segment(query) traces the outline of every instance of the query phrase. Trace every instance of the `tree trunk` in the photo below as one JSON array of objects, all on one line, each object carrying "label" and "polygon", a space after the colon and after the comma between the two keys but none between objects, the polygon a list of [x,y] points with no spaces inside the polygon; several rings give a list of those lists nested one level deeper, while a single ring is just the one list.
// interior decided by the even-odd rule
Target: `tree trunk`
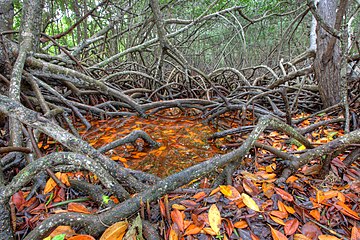
[{"label": "tree trunk", "polygon": [[[325,30],[318,23],[317,28],[317,50],[316,57],[314,61],[314,69],[316,78],[318,82],[321,99],[325,108],[336,104],[341,101],[341,97],[340,84],[341,78],[340,74],[341,66],[341,60],[340,43],[338,39],[333,47],[332,51],[329,50],[330,43],[333,37]],[[322,0],[319,1],[317,10],[320,16],[330,27],[334,27],[335,25],[337,10],[337,0]]]},{"label": "tree trunk", "polygon": [[12,28],[14,12],[13,4],[12,0],[0,0],[0,32],[6,31],[8,30],[12,30]]}]

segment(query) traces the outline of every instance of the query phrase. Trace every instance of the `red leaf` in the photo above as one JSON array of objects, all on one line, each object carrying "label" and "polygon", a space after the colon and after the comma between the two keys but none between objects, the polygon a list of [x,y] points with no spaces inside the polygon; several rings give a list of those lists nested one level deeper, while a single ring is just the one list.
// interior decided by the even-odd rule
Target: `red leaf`
[{"label": "red leaf", "polygon": [[293,196],[284,190],[276,187],[274,188],[277,194],[281,196],[282,199],[290,202],[294,201],[294,200]]},{"label": "red leaf", "polygon": [[295,233],[299,226],[299,221],[296,219],[291,219],[286,222],[284,227],[284,231],[286,235],[291,235]]}]

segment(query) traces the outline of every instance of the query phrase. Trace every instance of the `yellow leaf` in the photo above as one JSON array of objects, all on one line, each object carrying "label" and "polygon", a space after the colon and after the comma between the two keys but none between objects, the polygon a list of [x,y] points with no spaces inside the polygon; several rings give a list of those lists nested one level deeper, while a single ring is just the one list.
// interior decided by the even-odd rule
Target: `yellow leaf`
[{"label": "yellow leaf", "polygon": [[303,145],[302,145],[296,149],[299,151],[304,150],[307,148]]},{"label": "yellow leaf", "polygon": [[230,185],[220,185],[219,188],[220,186],[220,190],[224,195],[224,196],[231,200],[236,200],[240,198],[240,194],[235,187],[234,187]]},{"label": "yellow leaf", "polygon": [[186,207],[182,205],[178,204],[173,204],[172,207],[174,209],[181,210],[181,211],[186,209]]},{"label": "yellow leaf", "polygon": [[230,188],[230,185],[225,185],[227,186],[223,185],[218,186],[220,187],[220,191],[222,192],[225,197],[231,196],[232,194],[232,192]]},{"label": "yellow leaf", "polygon": [[340,239],[334,236],[330,235],[322,235],[318,236],[318,239],[321,240],[340,240]]},{"label": "yellow leaf", "polygon": [[217,234],[219,234],[220,233],[221,219],[220,213],[215,203],[210,207],[209,211],[208,216],[211,229]]},{"label": "yellow leaf", "polygon": [[51,237],[49,236],[43,239],[44,240],[51,240]]},{"label": "yellow leaf", "polygon": [[101,240],[120,240],[125,232],[128,226],[128,223],[124,221],[120,221],[122,222],[118,222],[112,225],[108,228],[105,231],[102,235],[100,239]]},{"label": "yellow leaf", "polygon": [[250,196],[244,193],[241,194],[242,198],[242,199],[245,205],[251,209],[257,212],[260,212],[259,206],[256,203]]},{"label": "yellow leaf", "polygon": [[270,218],[275,222],[281,225],[285,226],[285,224],[283,220],[277,217],[270,215]]},{"label": "yellow leaf", "polygon": [[162,151],[166,149],[166,146],[162,146],[157,149],[158,151]]}]

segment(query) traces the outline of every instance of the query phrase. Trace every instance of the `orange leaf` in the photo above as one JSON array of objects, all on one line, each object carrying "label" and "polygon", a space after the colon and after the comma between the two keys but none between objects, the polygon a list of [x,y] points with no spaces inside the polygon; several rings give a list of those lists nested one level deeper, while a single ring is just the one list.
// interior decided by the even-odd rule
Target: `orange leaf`
[{"label": "orange leaf", "polygon": [[81,213],[90,214],[90,212],[83,204],[79,203],[76,203],[72,202],[74,203],[69,203],[68,206],[68,211],[73,212],[77,212]]},{"label": "orange leaf", "polygon": [[267,198],[271,198],[274,193],[274,186],[276,186],[272,183],[268,183],[264,182],[262,184],[262,189],[264,193],[264,194]]},{"label": "orange leaf", "polygon": [[179,237],[175,230],[171,227],[169,234],[169,240],[178,240],[179,238]]},{"label": "orange leaf", "polygon": [[294,236],[294,240],[311,240],[311,239],[302,234],[295,234]]},{"label": "orange leaf", "polygon": [[291,235],[295,233],[299,226],[299,221],[296,219],[291,219],[286,222],[284,227],[284,231],[286,235]]},{"label": "orange leaf", "polygon": [[49,179],[46,183],[44,190],[44,194],[46,194],[52,191],[57,185],[53,179],[51,178],[49,178]]},{"label": "orange leaf", "polygon": [[320,221],[320,213],[318,209],[313,209],[315,210],[311,210],[310,213],[311,216],[318,221]]},{"label": "orange leaf", "polygon": [[182,214],[178,209],[174,209],[171,213],[171,218],[174,223],[176,223],[179,228],[179,230],[183,232],[184,230],[184,219]]},{"label": "orange leaf", "polygon": [[206,193],[202,191],[202,192],[197,193],[192,197],[198,200],[199,199],[204,198],[202,197],[206,196]]},{"label": "orange leaf", "polygon": [[286,211],[291,214],[294,214],[295,212],[294,208],[293,208],[290,206],[288,206],[284,204]]},{"label": "orange leaf", "polygon": [[281,211],[285,213],[287,213],[287,211],[285,205],[280,201],[277,202],[277,204],[280,212]]},{"label": "orange leaf", "polygon": [[95,238],[89,235],[78,235],[76,236],[74,236],[67,239],[69,240],[95,240]]},{"label": "orange leaf", "polygon": [[248,227],[248,225],[246,221],[244,220],[240,220],[242,221],[239,221],[235,223],[234,222],[234,227],[237,228],[243,229],[244,228]]},{"label": "orange leaf", "polygon": [[276,187],[274,188],[277,194],[281,196],[282,199],[290,202],[294,201],[294,200],[293,196],[284,190]]},{"label": "orange leaf", "polygon": [[271,211],[270,214],[277,217],[281,219],[287,218],[288,216],[287,212],[279,211]]},{"label": "orange leaf", "polygon": [[359,240],[360,238],[360,228],[359,228],[355,226],[357,225],[353,226],[351,233],[351,240]]},{"label": "orange leaf", "polygon": [[221,233],[220,232],[221,220],[221,216],[219,211],[216,205],[217,204],[212,204],[209,210],[208,217],[211,229],[217,234]]},{"label": "orange leaf", "polygon": [[274,240],[287,240],[287,237],[279,231],[274,229],[270,226],[271,230],[271,233]]},{"label": "orange leaf", "polygon": [[340,210],[343,214],[353,218],[357,220],[360,220],[360,218],[358,214],[358,213],[355,212],[346,205],[345,204],[345,203],[338,201],[340,202],[335,203],[335,207],[340,207]]},{"label": "orange leaf", "polygon": [[320,240],[340,240],[340,239],[334,236],[330,235],[321,235],[317,238]]},{"label": "orange leaf", "polygon": [[214,189],[213,189],[209,195],[210,196],[211,196],[220,191],[220,188],[218,187]]},{"label": "orange leaf", "polygon": [[186,233],[185,231],[184,235],[189,235],[198,234],[202,229],[203,228],[195,225],[196,224],[192,224],[186,229]]},{"label": "orange leaf", "polygon": [[102,235],[100,239],[101,240],[121,240],[128,226],[128,223],[124,221],[120,221],[122,222],[118,222],[112,225],[108,228],[105,231]]},{"label": "orange leaf", "polygon": [[64,234],[67,236],[65,237],[70,237],[76,234],[74,230],[69,226],[58,226],[49,236],[53,237],[60,234]]}]

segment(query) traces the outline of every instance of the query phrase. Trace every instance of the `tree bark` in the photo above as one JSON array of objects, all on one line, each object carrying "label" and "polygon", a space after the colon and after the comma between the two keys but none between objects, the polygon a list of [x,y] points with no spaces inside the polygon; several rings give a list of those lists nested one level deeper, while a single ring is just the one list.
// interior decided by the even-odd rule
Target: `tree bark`
[{"label": "tree bark", "polygon": [[[314,62],[314,70],[316,78],[318,82],[321,99],[325,108],[336,104],[341,101],[341,97],[340,84],[341,78],[340,74],[341,66],[341,57],[340,44],[339,40],[335,40],[336,42],[333,47],[332,52],[329,48],[331,41],[334,41],[334,36],[330,35],[326,30],[322,28],[318,23],[316,33],[317,31],[317,51],[316,56]],[[320,16],[330,27],[334,27],[335,25],[337,10],[337,0],[322,0],[324,1],[319,1],[317,11]]]}]

